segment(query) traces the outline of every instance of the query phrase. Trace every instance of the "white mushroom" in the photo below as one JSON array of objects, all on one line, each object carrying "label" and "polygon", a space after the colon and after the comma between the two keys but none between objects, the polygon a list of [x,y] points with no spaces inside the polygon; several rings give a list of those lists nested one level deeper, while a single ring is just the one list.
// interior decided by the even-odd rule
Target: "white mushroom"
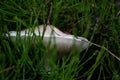
[{"label": "white mushroom", "polygon": [[[40,25],[39,27],[35,27],[34,31],[31,30],[33,29],[27,29],[20,32],[20,37],[25,38],[23,37],[31,36],[32,38],[33,34],[33,32],[36,36],[40,37],[39,36],[43,37],[42,36],[44,33],[43,40],[44,46],[47,47],[50,41],[50,50],[53,50],[55,45],[56,45],[56,48],[58,52],[62,53],[66,53],[70,51],[74,46],[76,50],[83,50],[87,48],[90,44],[90,42],[86,39],[82,37],[76,37],[73,35],[68,34],[64,33],[57,28],[51,25],[43,26],[45,25]],[[11,38],[15,41],[16,39],[17,32],[15,31],[10,31],[9,33]],[[45,32],[44,30],[45,28]]]}]

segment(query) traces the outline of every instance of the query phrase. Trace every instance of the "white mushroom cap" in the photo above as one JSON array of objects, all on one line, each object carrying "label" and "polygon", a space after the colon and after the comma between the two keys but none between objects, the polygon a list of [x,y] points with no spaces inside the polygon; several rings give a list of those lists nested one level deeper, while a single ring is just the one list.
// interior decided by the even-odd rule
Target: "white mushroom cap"
[{"label": "white mushroom cap", "polygon": [[[82,37],[74,37],[74,35],[66,34],[61,31],[55,27],[51,25],[43,26],[45,25],[41,25],[37,27],[36,26],[33,32],[32,31],[31,29],[27,29],[20,32],[18,33],[20,33],[20,37],[25,38],[23,37],[31,36],[32,38],[33,34],[34,33],[37,37],[38,35],[38,37],[43,35],[44,28],[46,27],[44,34],[43,41],[45,47],[47,47],[50,41],[50,50],[53,50],[56,45],[56,48],[59,53],[60,52],[64,53],[69,52],[74,46],[76,49],[77,50],[83,50],[87,48],[90,44],[90,42],[86,39]],[[17,32],[15,31],[10,31],[9,33],[12,39],[15,41],[16,39]]]}]

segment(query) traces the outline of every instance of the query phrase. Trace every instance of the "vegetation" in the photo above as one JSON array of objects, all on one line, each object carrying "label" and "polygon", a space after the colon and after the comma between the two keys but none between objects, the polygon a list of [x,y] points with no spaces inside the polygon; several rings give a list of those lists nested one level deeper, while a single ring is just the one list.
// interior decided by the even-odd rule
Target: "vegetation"
[{"label": "vegetation", "polygon": [[[34,27],[35,27],[41,24],[46,24],[48,17],[50,9],[50,5],[51,1],[49,0],[1,0],[0,3],[0,79],[3,80],[112,80],[119,80],[120,78],[120,62],[112,56],[102,48],[98,48],[94,46],[89,47],[89,48],[82,52],[71,51],[68,56],[61,58],[63,59],[57,60],[57,59],[55,55],[57,54],[56,50],[53,51],[49,66],[51,71],[49,72],[44,69],[43,65],[45,60],[46,60],[46,56],[49,50],[50,49],[45,49],[42,42],[42,38],[37,39],[37,41],[39,45],[34,44],[30,39],[23,41],[18,35],[17,42],[14,42],[3,37],[3,34],[8,32],[9,31],[14,30],[19,31],[23,29]],[[111,51],[120,58],[120,14],[118,13],[120,9],[120,5],[116,1],[112,0],[99,0],[101,1],[93,0],[52,0],[53,5],[52,8],[52,15],[50,19],[50,23],[66,33],[73,34],[76,36],[82,36],[93,42],[98,44],[104,46]]]}]

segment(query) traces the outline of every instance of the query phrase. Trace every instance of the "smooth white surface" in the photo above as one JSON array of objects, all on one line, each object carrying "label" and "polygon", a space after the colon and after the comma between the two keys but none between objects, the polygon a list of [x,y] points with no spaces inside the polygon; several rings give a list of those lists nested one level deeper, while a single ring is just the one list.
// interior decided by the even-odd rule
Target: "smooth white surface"
[{"label": "smooth white surface", "polygon": [[[63,52],[61,53],[68,52],[74,47],[76,50],[83,50],[87,48],[89,46],[90,42],[86,39],[82,37],[74,37],[74,35],[66,34],[61,31],[55,27],[51,25],[49,26],[50,25],[44,26],[45,25],[41,25],[37,27],[36,26],[33,32],[32,29],[27,29],[17,33],[20,34],[20,37],[25,38],[23,37],[31,36],[32,38],[33,34],[33,33],[37,36],[39,37],[43,35],[43,31],[44,33],[43,42],[45,47],[47,47],[50,41],[50,50],[54,49],[55,45],[56,47],[58,52]],[[9,33],[11,37],[15,42],[16,40],[16,38],[17,32],[15,31],[10,31]],[[44,30],[45,26],[46,28],[44,32]]]}]

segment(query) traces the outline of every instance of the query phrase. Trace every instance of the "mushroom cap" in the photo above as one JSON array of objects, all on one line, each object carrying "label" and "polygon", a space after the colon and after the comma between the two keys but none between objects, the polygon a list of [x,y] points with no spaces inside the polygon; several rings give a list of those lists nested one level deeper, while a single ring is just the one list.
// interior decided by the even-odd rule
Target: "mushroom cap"
[{"label": "mushroom cap", "polygon": [[[79,51],[80,49],[81,51],[87,48],[90,44],[90,43],[86,38],[80,37],[75,37],[74,35],[66,34],[61,31],[57,28],[51,25],[43,26],[45,25],[41,25],[39,26],[34,28],[33,32],[32,29],[29,29],[23,30],[19,32],[14,31],[10,31],[9,34],[12,40],[15,41],[16,41],[16,39],[17,33],[21,35],[20,36],[23,40],[24,38],[29,36],[30,37],[34,36],[34,33],[39,39],[40,35],[42,37],[43,35],[43,43],[46,48],[47,48],[48,44],[50,46],[50,50],[53,50],[56,46],[57,51],[61,53],[66,53],[72,50],[73,47],[74,49]],[[8,36],[8,34],[5,35]]]}]

